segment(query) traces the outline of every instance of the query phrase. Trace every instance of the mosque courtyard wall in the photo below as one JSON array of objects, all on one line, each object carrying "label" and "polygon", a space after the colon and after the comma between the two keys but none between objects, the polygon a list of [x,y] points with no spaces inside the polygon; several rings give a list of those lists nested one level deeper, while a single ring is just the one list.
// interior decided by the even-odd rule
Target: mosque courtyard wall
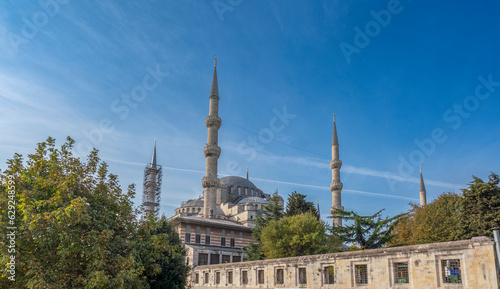
[{"label": "mosque courtyard wall", "polygon": [[499,288],[493,240],[486,237],[476,237],[469,240],[407,246],[359,251],[345,252],[268,260],[198,266],[193,269],[191,275],[191,284],[193,289],[210,288],[246,288],[250,289],[265,288],[330,288],[335,289],[346,288],[381,289],[392,288],[399,289],[416,288],[432,288],[455,289],[463,288],[480,289]]}]

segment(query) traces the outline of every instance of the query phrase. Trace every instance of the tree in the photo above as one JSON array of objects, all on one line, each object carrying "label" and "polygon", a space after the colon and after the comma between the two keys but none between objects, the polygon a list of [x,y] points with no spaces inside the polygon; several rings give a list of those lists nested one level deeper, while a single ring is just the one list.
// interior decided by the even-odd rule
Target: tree
[{"label": "tree", "polygon": [[[10,288],[14,285],[19,288],[148,288],[148,277],[163,273],[167,274],[161,262],[165,260],[178,260],[183,251],[171,244],[178,242],[174,234],[162,233],[160,224],[150,222],[154,237],[148,238],[144,227],[140,227],[137,217],[140,212],[133,208],[132,198],[136,192],[132,184],[126,193],[122,192],[117,176],[108,172],[108,166],[98,158],[97,150],[91,151],[86,164],[72,154],[74,142],[70,137],[59,149],[55,149],[55,140],[49,137],[45,142],[39,143],[36,153],[29,155],[25,166],[21,155],[15,154],[13,159],[8,161],[8,168],[4,173],[0,190],[0,230],[5,233],[8,227],[15,227],[15,253],[11,253],[6,250],[5,238],[0,238],[0,261],[3,267],[0,282],[0,288]],[[16,264],[15,283],[8,279],[9,275],[4,269],[11,255],[15,256]],[[9,220],[8,201],[15,201],[16,220]],[[15,195],[10,199],[9,188],[7,180],[11,180],[15,187]],[[145,273],[145,268],[150,269],[157,268]]]},{"label": "tree", "polygon": [[261,234],[262,229],[271,221],[274,220],[276,221],[281,219],[285,215],[283,214],[282,199],[276,190],[270,199],[270,203],[264,206],[262,211],[262,215],[258,215],[256,218],[256,226],[252,230],[252,236],[255,242],[252,242],[244,249],[246,257],[246,260],[262,260],[266,258],[262,251]]},{"label": "tree", "polygon": [[393,231],[394,238],[389,243],[390,246],[419,244],[439,242],[452,241],[457,239],[457,233],[459,228],[457,211],[461,197],[454,193],[443,193],[435,200],[422,207],[411,203],[412,208],[408,212],[405,217],[401,219],[395,227]]},{"label": "tree", "polygon": [[402,215],[398,215],[391,218],[381,218],[382,209],[373,215],[369,216],[361,216],[352,211],[346,212],[348,211],[337,210],[338,218],[341,218],[346,221],[353,221],[352,225],[347,225],[343,227],[333,227],[331,230],[334,235],[338,235],[342,241],[350,243],[351,242],[363,249],[374,249],[382,247],[393,238],[392,231],[398,219],[402,218]]},{"label": "tree", "polygon": [[485,182],[481,179],[473,176],[474,180],[470,183],[468,189],[462,189],[463,195],[459,203],[458,210],[458,222],[457,239],[468,239],[475,236],[492,236],[491,228],[500,226],[500,191],[499,184],[500,180],[498,175],[491,172],[488,182]]},{"label": "tree", "polygon": [[285,215],[288,217],[310,212],[319,220],[319,213],[313,203],[314,202],[306,201],[306,195],[301,194],[294,191],[289,195]]},{"label": "tree", "polygon": [[151,289],[161,289],[165,288],[172,289],[184,289],[190,268],[185,262],[186,252],[185,248],[178,234],[164,216],[158,220],[149,214],[146,219],[141,222],[136,243],[139,245],[137,250],[138,256],[145,265],[144,275]]},{"label": "tree", "polygon": [[271,220],[266,227],[262,229],[261,237],[262,245],[262,250],[266,258],[279,258],[318,254],[327,253],[328,251],[326,228],[325,224],[317,219],[310,211],[302,214],[284,218],[280,220]]}]

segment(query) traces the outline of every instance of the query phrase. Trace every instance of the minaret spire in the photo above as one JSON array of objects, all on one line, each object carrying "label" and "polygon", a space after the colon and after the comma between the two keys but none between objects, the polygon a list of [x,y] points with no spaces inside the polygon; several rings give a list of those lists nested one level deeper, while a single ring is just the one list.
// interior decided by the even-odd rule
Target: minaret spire
[{"label": "minaret spire", "polygon": [[426,191],[422,174],[422,170],[420,166],[420,193],[419,191],[420,197],[420,206],[422,207],[426,205],[427,204],[426,197]]},{"label": "minaret spire", "polygon": [[246,172],[246,178],[248,181],[249,177],[249,170],[247,165]]},{"label": "minaret spire", "polygon": [[[332,206],[330,210],[333,216],[337,215],[335,209],[343,210],[344,209],[341,203],[341,192],[343,185],[340,179],[340,169],[342,165],[342,162],[339,158],[339,146],[336,127],[335,114],[333,116],[333,124],[332,147],[332,160],[330,163],[330,167],[332,171],[332,184],[331,182],[330,187],[332,194]],[[338,227],[342,226],[342,220],[338,218],[333,218],[333,225]]]},{"label": "minaret spire", "polygon": [[218,115],[219,101],[218,83],[217,79],[216,60],[215,57],[214,66],[214,70],[211,90],[209,98],[209,116],[204,120],[208,130],[208,135],[207,144],[204,148],[204,152],[206,159],[206,173],[202,180],[202,184],[204,189],[204,209],[203,214],[204,218],[215,218],[216,212],[217,194],[217,190],[220,186],[220,181],[217,176],[217,167],[218,161],[221,151],[220,147],[218,145],[218,131],[221,125],[221,120]]},{"label": "minaret spire", "polygon": [[150,164],[146,166],[144,174],[143,193],[143,203],[144,209],[146,214],[152,214],[157,216],[158,212],[161,193],[162,171],[161,165],[158,165],[156,159],[156,140],[155,140],[152,160]]},{"label": "minaret spire", "polygon": [[154,149],[153,153],[152,162],[151,164],[153,168],[155,168],[157,164],[156,159],[156,141],[155,139],[154,145]]}]

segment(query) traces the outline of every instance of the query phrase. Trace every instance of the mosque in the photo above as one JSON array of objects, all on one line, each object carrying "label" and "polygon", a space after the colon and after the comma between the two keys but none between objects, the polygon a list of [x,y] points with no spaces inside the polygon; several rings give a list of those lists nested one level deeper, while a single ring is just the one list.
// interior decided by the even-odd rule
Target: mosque
[{"label": "mosque", "polygon": [[[219,98],[216,61],[215,61],[212,84],[209,99],[209,114],[204,121],[208,130],[207,145],[203,148],[206,159],[206,172],[201,182],[204,189],[203,197],[182,202],[180,207],[175,210],[175,214],[169,220],[179,235],[187,250],[187,263],[192,266],[239,262],[243,261],[244,249],[253,239],[251,235],[257,216],[261,214],[264,206],[270,203],[271,194],[265,193],[250,181],[247,170],[246,178],[238,176],[229,176],[218,179],[217,171],[218,159],[221,153],[221,149],[218,145],[218,131],[222,122],[219,116]],[[161,167],[156,162],[156,142],[152,162],[146,167],[144,181],[144,198],[143,203],[146,213],[157,213],[158,208],[161,183]],[[343,185],[340,179],[340,169],[343,163],[339,158],[339,145],[334,116],[332,143],[332,160],[329,165],[332,172],[332,180],[330,187],[332,194],[332,201],[331,214],[335,215],[335,209],[343,209],[341,202],[341,193]],[[425,205],[425,189],[421,173],[420,195],[421,205]],[[333,226],[342,226],[342,219],[334,219]],[[284,207],[284,199],[278,196],[280,205]]]}]

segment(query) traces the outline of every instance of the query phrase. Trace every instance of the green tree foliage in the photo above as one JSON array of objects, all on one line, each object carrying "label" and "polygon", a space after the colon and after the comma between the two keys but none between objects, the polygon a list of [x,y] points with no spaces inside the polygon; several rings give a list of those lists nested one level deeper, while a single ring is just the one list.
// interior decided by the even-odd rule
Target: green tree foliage
[{"label": "green tree foliage", "polygon": [[185,262],[186,251],[178,234],[164,216],[157,220],[149,215],[147,219],[141,222],[136,240],[138,257],[142,260],[145,267],[144,274],[151,289],[162,289],[166,288],[173,289],[184,289],[186,285],[187,276],[189,272],[189,267]]},{"label": "green tree foliage", "polygon": [[406,215],[398,222],[393,231],[394,238],[389,243],[390,246],[419,244],[439,242],[452,241],[456,239],[459,228],[459,218],[457,213],[461,197],[454,193],[443,193],[435,200],[422,207],[414,204],[410,204],[412,207]]},{"label": "green tree foliage", "polygon": [[275,220],[275,221],[280,220],[284,216],[283,212],[283,208],[281,204],[282,199],[276,191],[270,199],[270,203],[264,206],[262,211],[262,215],[258,215],[256,218],[256,226],[252,230],[252,235],[254,242],[250,243],[248,247],[244,249],[246,256],[246,260],[262,260],[266,258],[262,251],[261,234],[262,230],[270,221]]},{"label": "green tree foliage", "polygon": [[500,226],[500,189],[498,185],[500,180],[498,175],[492,172],[487,183],[481,179],[473,176],[474,180],[469,185],[468,189],[462,189],[463,194],[458,207],[458,214],[459,224],[457,232],[457,239],[468,239],[475,236],[492,236],[491,228]]},{"label": "green tree foliage", "polygon": [[308,212],[312,213],[319,221],[319,213],[313,203],[314,202],[306,201],[306,195],[301,194],[294,191],[289,195],[285,214],[288,217],[302,214]]},{"label": "green tree foliage", "polygon": [[329,248],[327,242],[328,235],[326,233],[326,227],[324,223],[316,218],[311,212],[284,218],[280,220],[271,220],[266,227],[262,229],[261,237],[262,245],[262,250],[266,258],[279,258],[318,254],[327,253]]},{"label": "green tree foliage", "polygon": [[362,249],[372,249],[381,248],[394,237],[391,233],[398,219],[402,218],[402,215],[398,215],[391,218],[382,218],[382,209],[373,215],[369,216],[361,216],[352,211],[347,211],[337,210],[338,218],[342,218],[343,220],[352,222],[352,224],[341,227],[333,227],[331,230],[334,235],[338,235],[343,242],[352,243]]},{"label": "green tree foliage", "polygon": [[[132,199],[135,193],[133,185],[125,194],[120,188],[117,176],[109,173],[107,165],[101,162],[95,149],[91,152],[86,163],[73,155],[72,150],[74,142],[71,138],[59,149],[55,149],[55,139],[49,138],[44,142],[40,143],[35,153],[29,155],[25,166],[22,156],[17,154],[8,163],[8,169],[4,172],[6,176],[12,176],[15,184],[16,217],[13,225],[9,221],[6,209],[9,200],[5,184],[6,177],[2,176],[2,186],[0,190],[0,231],[6,232],[8,227],[16,227],[16,280],[13,284],[4,270],[10,255],[6,249],[5,238],[0,239],[0,259],[2,270],[0,281],[0,288],[93,288],[149,288],[147,280],[151,274],[160,274],[158,268],[144,275],[144,270],[156,267],[163,260],[165,254],[176,257],[178,247],[163,242],[168,239],[167,235],[174,239],[173,234],[156,234],[154,238],[148,239],[145,229],[138,225],[137,217],[139,212],[133,209]],[[157,228],[158,224],[152,223],[152,228]]]}]

